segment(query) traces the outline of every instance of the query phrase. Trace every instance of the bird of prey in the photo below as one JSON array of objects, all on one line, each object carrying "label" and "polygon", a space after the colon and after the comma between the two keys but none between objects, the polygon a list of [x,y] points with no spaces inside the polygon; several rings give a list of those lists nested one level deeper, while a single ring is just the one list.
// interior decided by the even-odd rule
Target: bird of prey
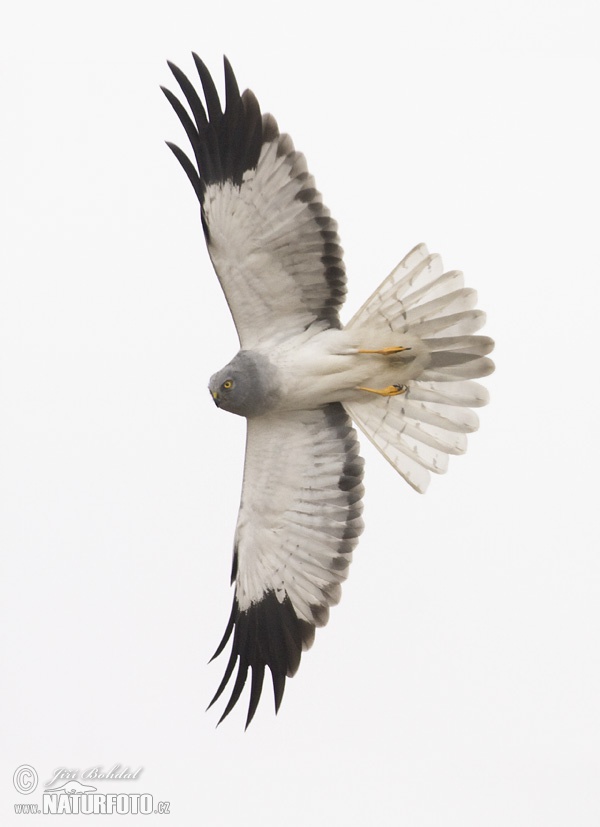
[{"label": "bird of prey", "polygon": [[241,348],[232,361],[210,378],[209,389],[216,406],[248,419],[242,496],[234,541],[232,578],[235,588],[232,612],[215,658],[234,637],[225,675],[210,705],[220,697],[238,665],[232,692],[219,723],[237,704],[251,669],[251,685],[246,727],[255,715],[267,667],[272,677],[276,712],[282,700],[286,678],[297,672],[302,652],[312,645],[316,628],[327,623],[330,607],[337,603],[362,528],[363,464],[352,420],[414,489],[424,492],[431,472],[445,472],[449,455],[466,451],[466,434],[479,426],[473,409],[486,403],[487,391],[473,380],[491,373],[493,340],[477,333],[485,319],[459,271],[444,272],[440,258],[420,243],[401,262],[344,327],[338,315],[346,294],[346,274],[337,229],[304,159],[270,114],[264,114],[250,89],[241,94],[230,64],[225,57],[225,107],[206,66],[195,53],[193,57],[205,100],[180,68],[168,62],[189,109],[168,89],[162,88],[190,140],[193,161],[176,145],[168,143],[195,190],[208,251],[235,322]]}]

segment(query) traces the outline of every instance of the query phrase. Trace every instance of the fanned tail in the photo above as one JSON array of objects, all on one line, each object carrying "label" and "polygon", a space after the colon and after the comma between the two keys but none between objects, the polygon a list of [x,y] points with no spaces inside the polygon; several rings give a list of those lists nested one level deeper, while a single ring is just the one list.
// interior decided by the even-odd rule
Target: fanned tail
[{"label": "fanned tail", "polygon": [[363,432],[412,487],[421,492],[426,491],[431,472],[445,473],[449,455],[465,453],[467,445],[466,434],[478,429],[478,417],[472,409],[486,404],[489,398],[486,389],[473,380],[486,376],[494,370],[494,365],[487,355],[494,349],[493,339],[476,333],[485,323],[485,314],[475,308],[476,292],[464,287],[463,276],[458,270],[444,273],[440,256],[429,254],[425,245],[419,245],[410,252],[358,311],[347,326],[385,330],[419,337],[430,353],[429,364],[418,376],[408,382],[406,392],[398,396],[385,397],[366,394],[358,401],[345,404],[346,409]]}]

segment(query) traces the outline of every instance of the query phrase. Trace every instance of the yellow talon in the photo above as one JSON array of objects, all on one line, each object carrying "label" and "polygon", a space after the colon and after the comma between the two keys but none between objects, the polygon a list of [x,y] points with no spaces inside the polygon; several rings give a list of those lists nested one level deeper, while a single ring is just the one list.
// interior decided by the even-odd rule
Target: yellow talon
[{"label": "yellow talon", "polygon": [[405,393],[408,389],[406,385],[395,384],[382,389],[374,389],[362,386],[358,387],[357,389],[377,394],[383,396],[389,397],[399,395]]},{"label": "yellow talon", "polygon": [[372,349],[374,350],[364,349],[358,350],[359,353],[370,354],[374,354],[389,355],[405,351],[411,350],[410,347],[397,346],[395,347],[387,347],[380,349]]}]

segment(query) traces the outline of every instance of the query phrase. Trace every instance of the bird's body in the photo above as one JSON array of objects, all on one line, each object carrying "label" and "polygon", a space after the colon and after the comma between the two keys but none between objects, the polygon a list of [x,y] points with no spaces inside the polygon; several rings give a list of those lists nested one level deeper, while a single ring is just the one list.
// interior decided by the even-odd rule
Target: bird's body
[{"label": "bird's body", "polygon": [[464,287],[460,271],[443,272],[441,259],[419,244],[402,261],[344,327],[338,315],[346,294],[346,276],[336,228],[302,156],[248,90],[241,95],[229,63],[225,60],[226,104],[224,111],[206,65],[194,55],[206,102],[206,109],[191,82],[176,66],[169,64],[190,108],[193,117],[172,93],[164,89],[192,144],[195,166],[176,145],[169,144],[189,177],[200,203],[202,224],[210,256],[236,324],[241,349],[231,362],[210,378],[209,389],[217,406],[248,419],[243,490],[234,541],[232,576],[236,592],[229,622],[217,655],[233,635],[232,652],[214,703],[238,666],[233,691],[221,719],[230,713],[252,671],[248,724],[259,702],[266,667],[271,671],[277,710],[286,681],[298,668],[302,651],[312,644],[315,628],[326,624],[330,606],[336,604],[362,527],[363,464],[352,419],[413,488],[424,492],[431,472],[445,472],[449,455],[466,451],[466,434],[478,428],[477,415],[470,409],[487,403],[487,391],[472,380],[491,373],[493,340],[476,334],[486,318],[475,306],[476,292]]},{"label": "bird's body", "polygon": [[[284,341],[268,342],[253,351],[241,351],[230,364],[217,373],[208,385],[211,392],[219,393],[220,378],[240,370],[246,373],[255,359],[261,366],[261,373],[271,373],[273,380],[269,396],[260,407],[260,413],[308,409],[332,402],[349,403],[363,398],[365,392],[358,389],[362,386],[384,387],[396,384],[403,385],[423,372],[430,360],[429,352],[420,339],[409,334],[395,335],[389,331],[347,328],[343,329],[323,328],[323,323],[318,323]],[[360,352],[369,349],[396,348],[404,348],[400,352],[388,355]],[[235,412],[248,417],[256,414],[250,410]]]}]

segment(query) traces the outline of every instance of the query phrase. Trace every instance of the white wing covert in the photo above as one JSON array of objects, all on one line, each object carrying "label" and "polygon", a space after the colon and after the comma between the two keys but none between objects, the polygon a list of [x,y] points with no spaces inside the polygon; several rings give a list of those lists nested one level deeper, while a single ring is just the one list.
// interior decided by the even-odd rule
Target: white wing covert
[{"label": "white wing covert", "polygon": [[322,322],[324,327],[341,327],[338,311],[346,296],[346,277],[336,224],[323,204],[303,155],[295,151],[291,137],[280,133],[275,119],[269,114],[262,115],[256,97],[247,89],[241,96],[230,63],[225,59],[226,106],[223,112],[213,80],[203,62],[193,54],[206,100],[206,109],[190,80],[173,63],[169,65],[190,107],[193,118],[172,92],[162,89],[181,121],[192,146],[196,165],[174,144],[168,144],[184,168],[200,202],[202,223],[210,256],[232,313],[242,348],[253,349],[261,342],[290,336],[316,322]]}]

